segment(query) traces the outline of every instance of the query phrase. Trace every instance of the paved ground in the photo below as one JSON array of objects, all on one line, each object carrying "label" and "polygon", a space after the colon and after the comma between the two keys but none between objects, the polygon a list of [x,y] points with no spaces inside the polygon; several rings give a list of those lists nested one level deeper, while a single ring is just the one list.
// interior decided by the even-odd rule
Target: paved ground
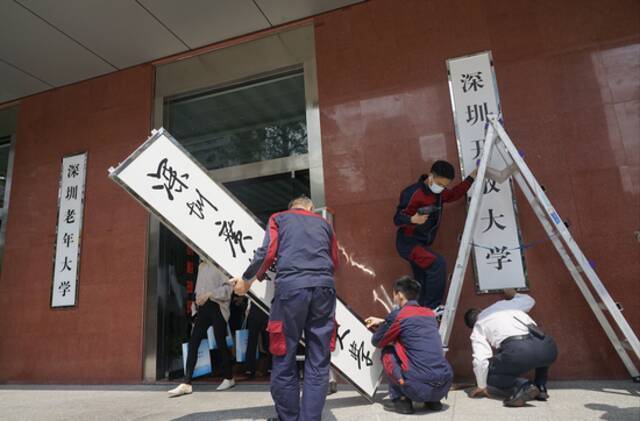
[{"label": "paved ground", "polygon": [[[226,392],[215,392],[213,385],[200,385],[192,395],[171,399],[167,398],[166,391],[169,387],[165,385],[141,386],[41,386],[1,385],[0,390],[0,420],[189,420],[258,420],[275,415],[267,385],[243,385]],[[378,403],[370,404],[349,387],[341,385],[340,392],[329,397],[322,420],[347,420],[370,421],[398,419],[405,420],[486,420],[497,421],[506,420],[531,421],[640,420],[640,386],[629,381],[613,381],[603,382],[585,381],[581,382],[558,382],[550,384],[551,399],[547,402],[534,402],[526,408],[504,408],[498,399],[471,400],[463,390],[451,392],[445,402],[445,409],[437,413],[422,412],[413,416],[398,416],[384,412],[379,402],[385,394],[381,393],[377,396]]]}]

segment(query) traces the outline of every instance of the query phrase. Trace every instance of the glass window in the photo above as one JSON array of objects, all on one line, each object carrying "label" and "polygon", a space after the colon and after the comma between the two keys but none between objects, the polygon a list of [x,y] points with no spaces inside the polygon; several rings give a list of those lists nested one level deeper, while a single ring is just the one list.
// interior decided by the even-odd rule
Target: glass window
[{"label": "glass window", "polygon": [[248,179],[225,183],[224,186],[248,209],[266,226],[269,217],[274,213],[286,210],[291,200],[302,195],[310,196],[310,191],[309,170],[303,170],[290,173],[278,174],[270,176]]},{"label": "glass window", "polygon": [[164,126],[205,168],[210,170],[267,160],[308,153],[306,122],[304,77],[301,71],[278,75],[279,76],[254,81],[220,90],[167,100],[164,105]]}]

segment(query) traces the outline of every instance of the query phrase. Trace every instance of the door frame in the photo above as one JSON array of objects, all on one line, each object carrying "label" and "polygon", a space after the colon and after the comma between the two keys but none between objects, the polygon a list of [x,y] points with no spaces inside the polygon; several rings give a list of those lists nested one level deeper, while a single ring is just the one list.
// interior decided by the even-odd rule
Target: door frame
[{"label": "door frame", "polygon": [[[218,182],[223,183],[309,169],[311,198],[317,207],[325,207],[324,177],[323,170],[314,32],[313,26],[309,25],[172,63],[157,65],[153,117],[153,125],[155,129],[162,127],[165,99],[206,90],[217,89],[297,69],[304,75],[308,153],[270,160],[234,166],[210,171],[212,178]],[[144,382],[158,382],[158,289],[160,248],[160,220],[151,214],[148,223],[147,256],[147,267],[145,278],[142,378]]]}]

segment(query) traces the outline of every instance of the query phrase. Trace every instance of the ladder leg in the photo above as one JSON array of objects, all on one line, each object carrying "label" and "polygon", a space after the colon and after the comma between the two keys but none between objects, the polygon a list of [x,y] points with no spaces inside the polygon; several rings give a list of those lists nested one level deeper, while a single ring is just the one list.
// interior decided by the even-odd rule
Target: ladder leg
[{"label": "ladder leg", "polygon": [[535,212],[551,239],[560,256],[591,309],[617,352],[632,378],[638,377],[640,375],[632,361],[597,302],[568,253],[561,241],[554,234],[553,229],[546,217],[539,204],[534,197],[520,174],[515,174],[516,181],[525,193]]},{"label": "ladder leg", "polygon": [[[515,178],[530,203],[569,271],[620,357],[630,374],[635,380],[639,378],[639,373],[612,327],[561,241],[554,234],[554,228],[550,221],[553,221],[558,232],[567,245],[593,287],[601,298],[604,304],[638,358],[640,358],[640,348],[637,337],[631,328],[604,286],[591,267],[550,202],[542,189],[504,130],[494,118],[491,123],[496,127],[500,141],[500,145],[504,147],[518,167],[520,171]],[[498,151],[506,161],[502,148],[498,147]]]},{"label": "ladder leg", "polygon": [[440,333],[444,348],[447,348],[453,324],[471,249],[474,230],[479,213],[482,196],[483,182],[495,140],[495,131],[492,126],[488,126],[483,153],[478,169],[478,173],[473,188],[469,207],[466,219],[453,274],[451,279],[443,316],[440,326]]}]

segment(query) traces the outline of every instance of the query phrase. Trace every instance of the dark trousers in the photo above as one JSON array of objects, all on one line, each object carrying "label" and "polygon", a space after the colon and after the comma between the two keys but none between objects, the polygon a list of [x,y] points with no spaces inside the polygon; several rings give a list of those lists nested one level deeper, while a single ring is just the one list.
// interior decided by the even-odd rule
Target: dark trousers
[{"label": "dark trousers", "polygon": [[185,379],[185,383],[191,384],[193,372],[196,364],[198,347],[203,339],[207,338],[207,331],[209,326],[213,326],[214,334],[221,358],[221,366],[222,376],[226,379],[232,379],[232,357],[226,343],[227,329],[227,323],[222,315],[218,304],[210,300],[198,308],[197,317],[190,337],[186,367]]},{"label": "dark trousers", "polygon": [[246,356],[247,369],[252,375],[255,374],[256,368],[256,353],[259,339],[262,335],[264,348],[268,350],[268,337],[265,333],[268,321],[268,315],[263,312],[257,305],[252,304],[247,317],[248,340],[247,347]]},{"label": "dark trousers", "polygon": [[439,378],[430,378],[427,376],[409,376],[401,370],[401,362],[393,346],[386,346],[382,351],[382,360],[389,387],[389,397],[393,400],[403,397],[403,396],[415,402],[438,402],[447,395],[453,380],[453,370],[448,370],[447,375]]},{"label": "dark trousers", "polygon": [[547,335],[543,340],[532,336],[528,339],[509,341],[502,346],[490,361],[487,384],[501,389],[518,388],[529,381],[519,376],[535,368],[535,375],[534,384],[541,386],[546,386],[549,367],[557,358],[557,347],[553,338]]},{"label": "dark trousers", "polygon": [[444,257],[430,249],[430,247],[421,243],[413,238],[405,235],[399,230],[396,240],[396,247],[400,256],[411,264],[415,280],[421,285],[421,289],[420,294],[417,300],[420,305],[433,309],[442,304],[446,283],[446,262]]},{"label": "dark trousers", "polygon": [[[331,288],[321,287],[296,289],[279,295],[276,287],[276,296],[272,304],[268,329],[270,335],[269,346],[273,359],[271,379],[271,392],[279,419],[283,421],[320,421],[326,397],[329,380],[330,358],[331,354],[330,347],[332,335],[336,333],[334,320],[336,303],[335,291]],[[303,330],[305,339],[305,347],[304,382],[302,399],[300,399],[300,387],[296,362],[296,352]]]}]

